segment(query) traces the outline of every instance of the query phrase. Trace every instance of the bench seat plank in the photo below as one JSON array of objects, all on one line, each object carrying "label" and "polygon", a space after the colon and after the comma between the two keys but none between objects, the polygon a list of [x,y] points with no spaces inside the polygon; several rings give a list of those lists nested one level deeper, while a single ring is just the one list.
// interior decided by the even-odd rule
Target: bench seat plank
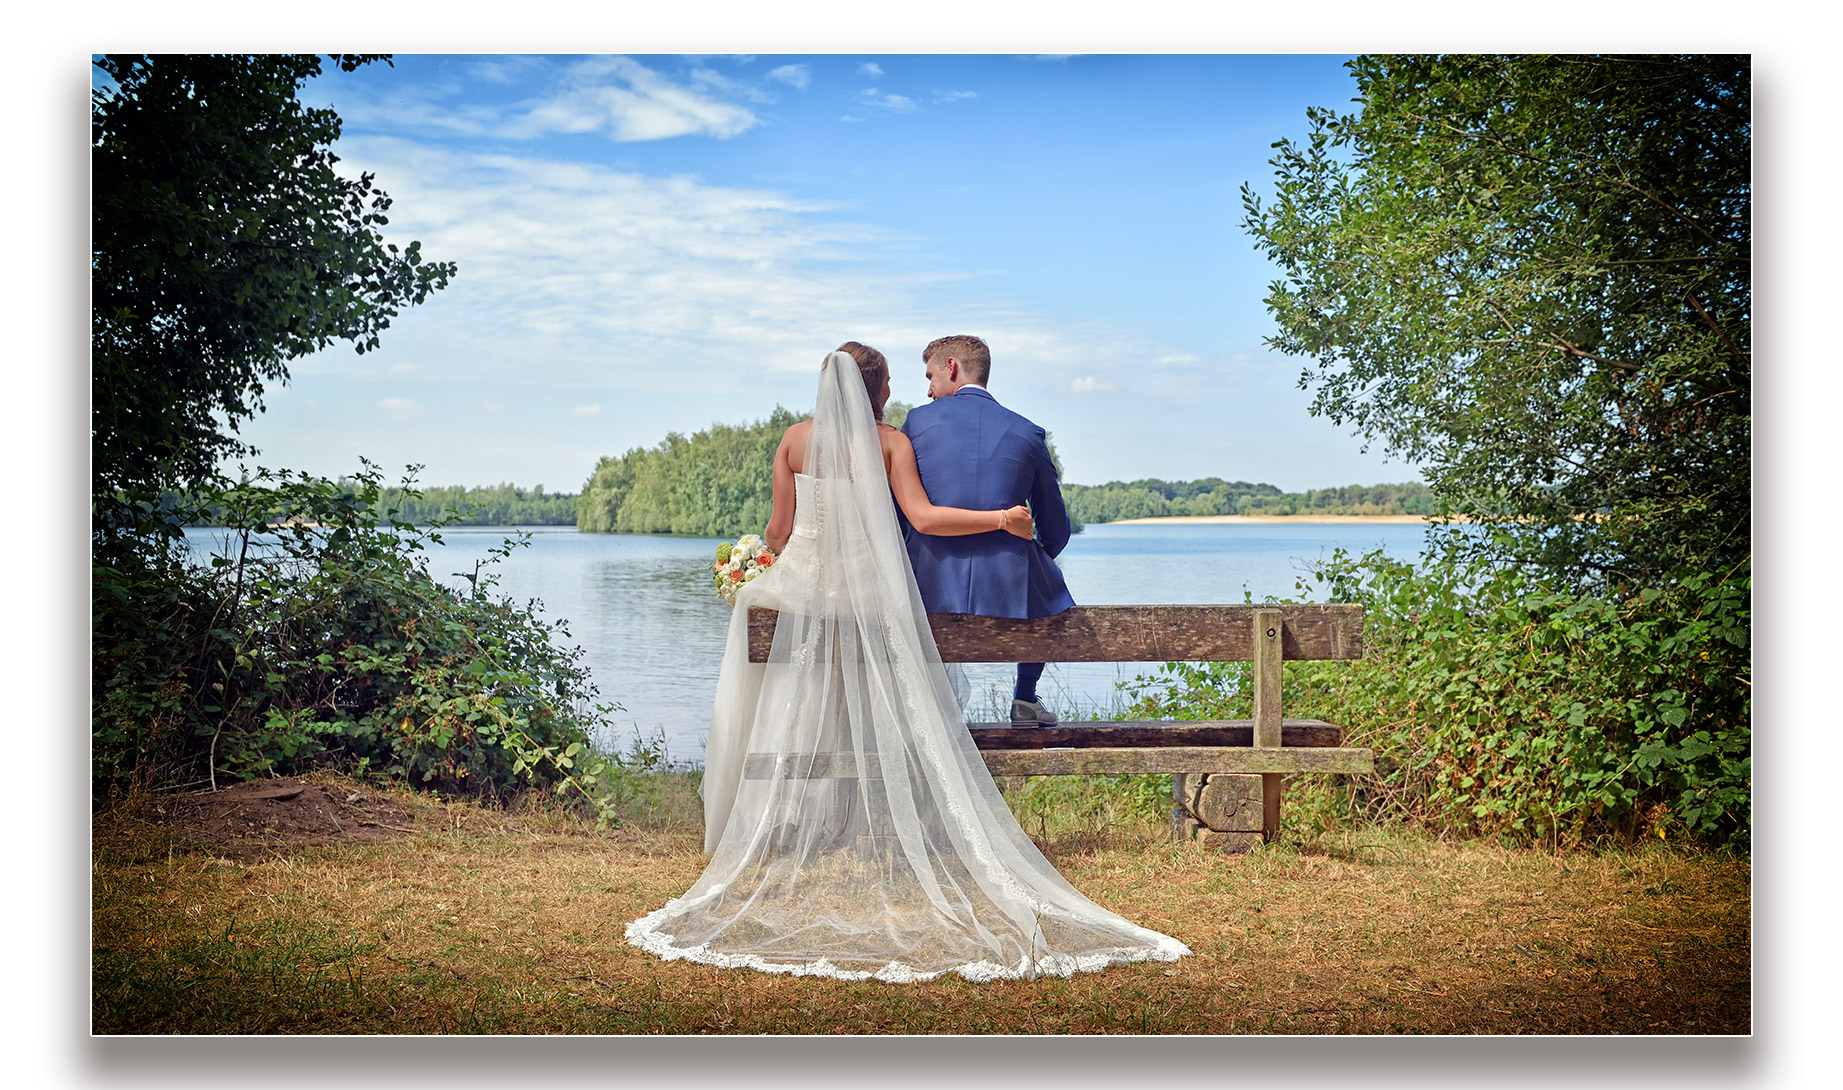
[{"label": "bench seat plank", "polygon": [[1305,747],[1289,748],[1182,746],[1178,747],[1151,747],[982,751],[981,756],[994,776],[1035,775],[1078,775],[1164,773],[1250,774],[1255,773],[1369,773],[1374,771],[1374,754],[1369,748]]},{"label": "bench seat plank", "polygon": [[[1073,722],[1051,727],[1020,727],[1007,723],[968,723],[973,740],[980,750],[1036,750],[1054,748],[1071,748],[1175,746],[1252,746],[1254,727],[1252,719],[1171,721]],[[1285,719],[1282,726],[1282,745],[1290,747],[1334,748],[1342,744],[1342,728],[1319,720]]]},{"label": "bench seat plank", "polygon": [[[1277,610],[1283,616],[1282,651],[1286,661],[1356,659],[1362,656],[1363,607],[1349,604],[1075,606],[1055,616],[1027,620],[944,613],[928,615],[943,662],[1079,662],[1252,661],[1254,653],[1253,624],[1256,610]],[[749,661],[768,662],[778,613],[762,606],[749,608]]]},{"label": "bench seat plank", "polygon": [[[1338,747],[1269,748],[1201,746],[1161,746],[1025,750],[982,750],[980,755],[993,775],[1086,775],[1139,773],[1285,773],[1308,772],[1365,773],[1373,772],[1373,750]],[[859,754],[823,752],[787,758],[770,753],[750,754],[745,761],[745,779],[854,779],[860,774]],[[861,757],[863,774],[874,779],[882,774],[878,754],[867,754]]]}]

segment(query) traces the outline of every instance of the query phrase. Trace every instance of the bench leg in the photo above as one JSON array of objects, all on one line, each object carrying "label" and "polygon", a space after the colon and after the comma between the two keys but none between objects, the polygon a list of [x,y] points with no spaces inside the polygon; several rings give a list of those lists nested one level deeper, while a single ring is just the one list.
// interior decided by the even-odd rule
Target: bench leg
[{"label": "bench leg", "polygon": [[[1283,664],[1283,618],[1278,609],[1255,610],[1253,636],[1254,652],[1251,673],[1254,746],[1262,748],[1279,747],[1283,744],[1282,694]],[[1264,841],[1270,843],[1278,837],[1280,826],[1281,774],[1270,773],[1261,775],[1262,820],[1261,829]]]},{"label": "bench leg", "polygon": [[1185,773],[1174,775],[1175,806],[1172,813],[1173,837],[1182,840],[1194,840],[1213,850],[1236,853],[1249,851],[1263,840],[1263,777],[1259,775]]},{"label": "bench leg", "polygon": [[1280,810],[1282,783],[1282,775],[1277,773],[1261,774],[1262,814],[1262,837],[1265,842],[1271,843],[1278,837],[1280,826]]}]

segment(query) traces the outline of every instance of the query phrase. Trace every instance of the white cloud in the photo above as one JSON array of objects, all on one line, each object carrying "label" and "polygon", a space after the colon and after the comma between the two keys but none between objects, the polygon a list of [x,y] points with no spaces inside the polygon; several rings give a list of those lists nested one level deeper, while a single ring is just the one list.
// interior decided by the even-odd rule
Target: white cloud
[{"label": "white cloud", "polygon": [[[913,240],[879,228],[839,220],[828,206],[772,191],[708,185],[693,177],[652,177],[593,164],[455,150],[395,137],[354,136],[341,139],[341,171],[375,171],[395,202],[390,230],[393,240],[419,239],[428,258],[457,261],[460,271],[447,289],[395,320],[386,338],[393,360],[409,362],[450,382],[480,381],[505,385],[688,391],[709,388],[710,368],[748,363],[756,371],[808,372],[825,350],[845,339],[926,342],[930,335],[905,323],[920,285],[961,274],[896,271]],[[297,372],[374,376],[371,360],[329,350],[302,361]],[[601,402],[605,419],[624,420],[627,411],[589,393],[580,403]]]},{"label": "white cloud", "polygon": [[486,58],[473,61],[467,68],[473,77],[501,84],[509,84],[533,71],[549,66],[550,62],[545,58],[527,55],[514,55],[502,57]]},{"label": "white cloud", "polygon": [[719,72],[706,68],[699,68],[692,71],[690,79],[702,89],[717,91],[745,98],[758,103],[772,103],[776,101],[775,96],[750,85],[733,80]]},{"label": "white cloud", "polygon": [[873,87],[859,91],[858,101],[860,105],[901,113],[913,112],[917,109],[916,105],[910,98],[897,94],[885,94]]},{"label": "white cloud", "polygon": [[785,83],[797,89],[804,89],[810,84],[810,69],[808,65],[802,64],[792,64],[781,66],[766,72],[766,78]]},{"label": "white cloud", "polygon": [[501,403],[492,401],[486,401],[481,403],[480,407],[487,412],[499,412],[503,410],[505,406]]},{"label": "white cloud", "polygon": [[978,98],[977,93],[973,91],[947,90],[937,90],[933,92],[935,103],[943,103]]},{"label": "white cloud", "polygon": [[375,406],[392,419],[397,420],[403,420],[419,414],[423,407],[417,402],[409,399],[397,397],[388,397],[377,402]]},{"label": "white cloud", "polygon": [[569,410],[572,417],[595,417],[600,415],[601,407],[599,403],[578,405]]},{"label": "white cloud", "polygon": [[873,78],[880,78],[884,75],[884,71],[879,64],[872,62],[866,62],[857,69],[857,73]]},{"label": "white cloud", "polygon": [[531,59],[479,61],[469,68],[486,81],[507,83],[528,77],[544,85],[540,93],[509,106],[455,105],[449,99],[463,89],[460,83],[412,85],[384,100],[341,99],[338,110],[350,129],[361,125],[403,132],[425,132],[531,140],[553,133],[603,133],[620,142],[656,140],[689,135],[731,138],[760,123],[752,111],[732,99],[771,100],[770,96],[706,68],[693,69],[689,84],[681,83],[630,58],[621,56],[597,56],[562,66]]},{"label": "white cloud", "polygon": [[391,364],[389,371],[393,374],[408,374],[416,372],[419,368],[416,364],[407,362],[399,362]]},{"label": "white cloud", "polygon": [[727,138],[757,125],[757,118],[746,108],[717,99],[700,90],[676,84],[659,73],[625,56],[593,57],[570,66],[563,75],[564,91],[531,105],[503,133],[512,136],[536,136],[551,132],[580,133],[606,130],[616,141],[642,141],[697,134]]},{"label": "white cloud", "polygon": [[1112,391],[1113,384],[1101,381],[1091,376],[1073,379],[1067,391],[1074,394],[1085,394]]}]

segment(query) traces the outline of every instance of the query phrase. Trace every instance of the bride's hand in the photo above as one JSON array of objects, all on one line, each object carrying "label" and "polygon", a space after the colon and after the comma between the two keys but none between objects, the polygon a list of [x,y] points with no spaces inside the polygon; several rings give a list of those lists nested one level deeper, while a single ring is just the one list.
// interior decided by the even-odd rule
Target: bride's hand
[{"label": "bride's hand", "polygon": [[1002,518],[1003,528],[1008,532],[1027,541],[1034,537],[1034,522],[1028,507],[1020,505],[1004,510]]}]

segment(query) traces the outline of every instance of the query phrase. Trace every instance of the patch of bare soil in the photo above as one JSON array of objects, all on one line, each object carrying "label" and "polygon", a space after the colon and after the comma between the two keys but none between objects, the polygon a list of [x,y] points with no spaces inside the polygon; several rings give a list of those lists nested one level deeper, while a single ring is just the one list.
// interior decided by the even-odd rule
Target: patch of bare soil
[{"label": "patch of bare soil", "polygon": [[136,816],[142,821],[162,827],[177,838],[201,843],[224,857],[249,860],[283,850],[334,844],[358,844],[399,838],[415,832],[416,814],[408,807],[388,794],[347,783],[285,777],[239,783],[214,791],[150,799]]}]

